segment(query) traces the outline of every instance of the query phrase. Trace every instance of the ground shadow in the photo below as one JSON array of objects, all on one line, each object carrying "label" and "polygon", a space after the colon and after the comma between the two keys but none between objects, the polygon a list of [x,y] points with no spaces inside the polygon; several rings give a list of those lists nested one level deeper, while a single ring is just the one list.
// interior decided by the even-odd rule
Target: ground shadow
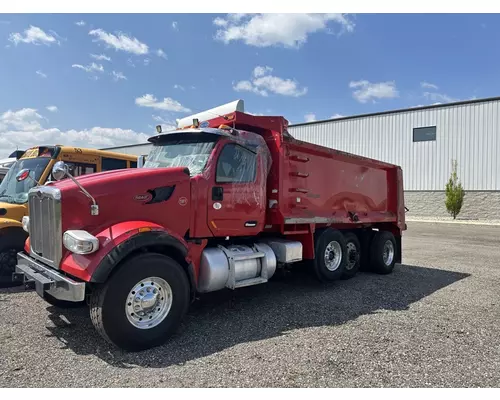
[{"label": "ground shadow", "polygon": [[361,273],[351,280],[325,284],[319,284],[309,272],[299,269],[284,277],[266,284],[230,291],[221,291],[206,295],[193,304],[184,322],[176,334],[163,346],[138,353],[126,353],[107,344],[95,331],[90,321],[87,308],[64,310],[49,306],[50,317],[55,326],[47,328],[50,336],[55,336],[76,354],[94,354],[113,366],[129,368],[135,365],[146,367],[164,367],[185,362],[213,354],[238,344],[266,339],[282,335],[291,330],[307,327],[340,325],[364,315],[383,310],[404,311],[413,303],[443,288],[469,276],[463,273],[401,264],[389,276]]}]

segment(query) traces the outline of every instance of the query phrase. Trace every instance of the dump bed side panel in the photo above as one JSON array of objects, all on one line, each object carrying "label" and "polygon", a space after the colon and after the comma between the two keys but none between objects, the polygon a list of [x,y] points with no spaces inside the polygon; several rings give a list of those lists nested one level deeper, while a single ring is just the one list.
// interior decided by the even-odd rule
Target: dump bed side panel
[{"label": "dump bed side panel", "polygon": [[397,218],[397,199],[396,182],[390,183],[397,178],[394,172],[397,167],[318,146],[284,142],[281,167],[280,210],[285,223],[353,223],[394,222]]}]

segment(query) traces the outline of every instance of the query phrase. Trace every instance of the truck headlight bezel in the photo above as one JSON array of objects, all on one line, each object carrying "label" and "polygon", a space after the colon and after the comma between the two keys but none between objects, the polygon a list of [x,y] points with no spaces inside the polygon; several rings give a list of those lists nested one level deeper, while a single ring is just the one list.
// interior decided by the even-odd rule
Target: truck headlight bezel
[{"label": "truck headlight bezel", "polygon": [[99,249],[99,240],[95,237],[86,231],[82,230],[69,230],[64,233],[63,238],[63,243],[65,248],[73,253],[83,255],[91,254],[95,252]]}]

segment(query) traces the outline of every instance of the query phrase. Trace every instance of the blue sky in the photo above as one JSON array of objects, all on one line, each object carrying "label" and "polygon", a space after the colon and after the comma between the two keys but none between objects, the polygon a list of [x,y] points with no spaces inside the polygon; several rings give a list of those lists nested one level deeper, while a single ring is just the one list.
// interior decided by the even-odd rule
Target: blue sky
[{"label": "blue sky", "polygon": [[174,14],[111,15],[107,14],[17,15],[2,14],[0,21],[0,157],[10,152],[12,147],[56,143],[103,147],[143,141],[154,132],[154,124],[172,125],[181,117],[240,98],[244,99],[247,111],[263,114],[283,115],[292,123],[408,107],[500,95],[499,67],[500,17],[496,15],[474,14],[443,15],[407,14],[310,15]]}]

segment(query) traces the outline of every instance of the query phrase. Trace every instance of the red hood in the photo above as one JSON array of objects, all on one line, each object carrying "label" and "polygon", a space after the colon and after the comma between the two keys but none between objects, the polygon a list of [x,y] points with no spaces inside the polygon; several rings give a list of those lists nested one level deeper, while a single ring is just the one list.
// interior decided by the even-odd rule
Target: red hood
[{"label": "red hood", "polygon": [[91,202],[70,179],[65,179],[51,185],[61,190],[63,232],[69,229],[82,229],[95,233],[116,223],[125,221],[136,220],[151,221],[167,227],[183,236],[189,227],[189,214],[184,218],[179,218],[179,211],[173,211],[176,216],[174,222],[169,211],[178,208],[182,202],[182,211],[189,213],[190,199],[190,178],[186,169],[180,168],[147,168],[118,170],[93,174],[77,178],[78,182],[94,197],[99,207],[99,216],[91,216],[90,211]]}]

